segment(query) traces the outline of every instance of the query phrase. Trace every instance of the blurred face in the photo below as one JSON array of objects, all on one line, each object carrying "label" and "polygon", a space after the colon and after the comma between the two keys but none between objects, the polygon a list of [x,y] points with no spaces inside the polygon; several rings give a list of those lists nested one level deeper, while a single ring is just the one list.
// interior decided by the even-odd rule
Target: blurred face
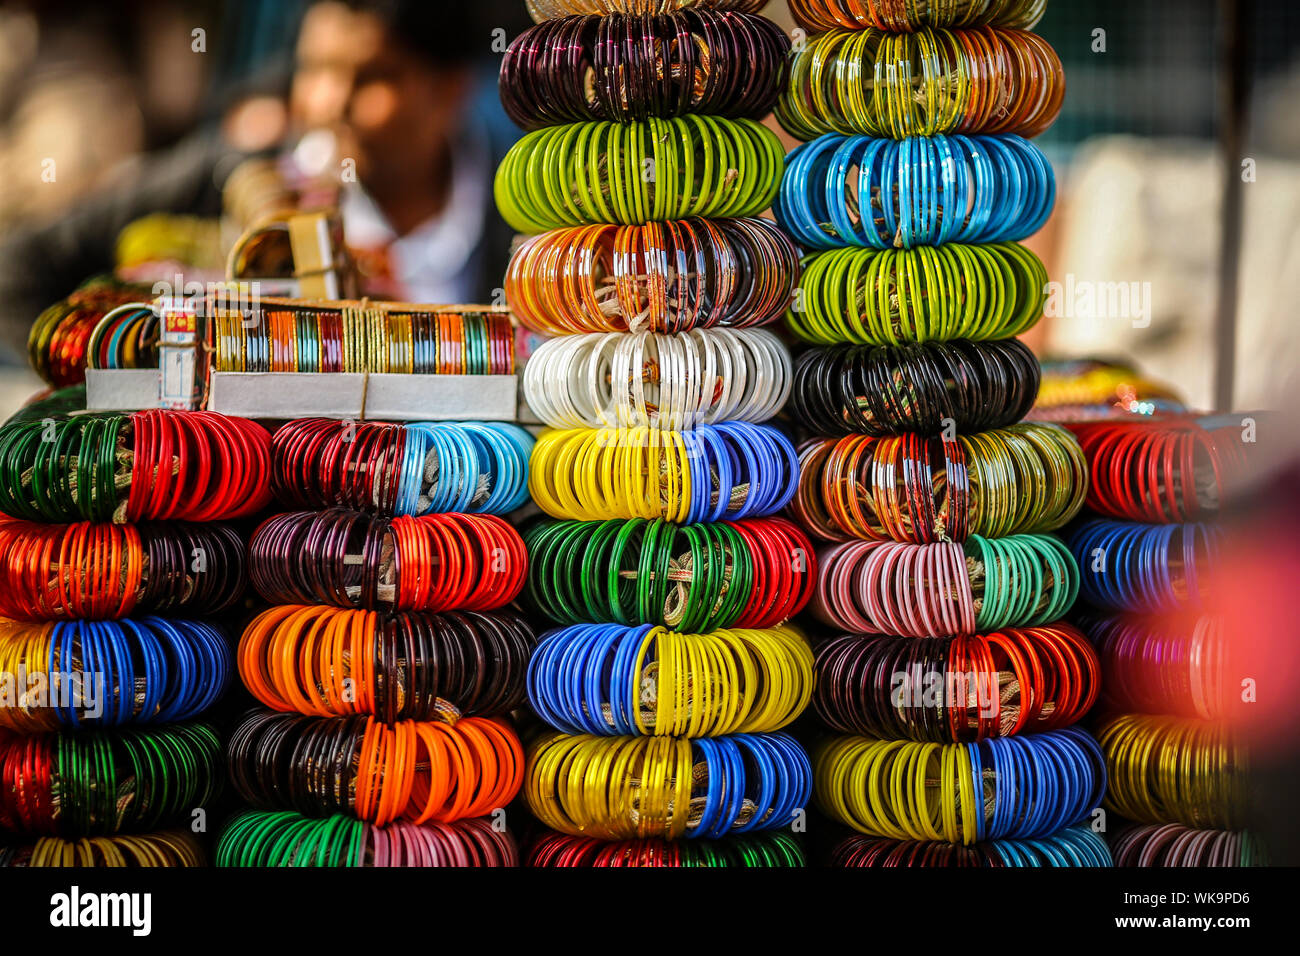
[{"label": "blurred face", "polygon": [[370,13],[352,11],[342,4],[326,2],[309,8],[301,29],[291,99],[293,119],[300,130],[331,129],[338,138],[340,159],[355,159],[357,174],[363,184],[410,182],[411,177],[432,169],[458,125],[469,87],[468,70],[430,65],[392,39],[383,22]]}]

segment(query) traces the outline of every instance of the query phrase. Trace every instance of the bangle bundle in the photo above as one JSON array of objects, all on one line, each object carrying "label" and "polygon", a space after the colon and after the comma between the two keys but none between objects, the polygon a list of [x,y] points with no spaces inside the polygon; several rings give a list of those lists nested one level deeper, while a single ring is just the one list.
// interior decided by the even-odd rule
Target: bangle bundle
[{"label": "bangle bundle", "polygon": [[770,323],[785,311],[801,268],[797,249],[779,228],[769,221],[754,218],[708,219],[693,218],[632,225],[601,224],[554,230],[527,239],[512,255],[505,285],[507,300],[522,324],[535,331],[559,335],[588,332],[684,332],[697,328],[740,328]]},{"label": "bangle bundle", "polygon": [[1235,483],[1239,483],[1246,464],[1239,429],[1207,429],[1192,421],[1175,420],[1156,422],[1092,422],[1071,426],[1089,460],[1091,477],[1087,506],[1105,516],[1142,522],[1167,523],[1194,521],[1216,512]]},{"label": "bangle bundle", "polygon": [[497,172],[495,195],[504,220],[519,232],[536,233],[561,227],[603,223],[635,224],[700,216],[712,218],[756,216],[769,206],[776,194],[783,167],[783,154],[777,135],[752,120],[690,115],[665,119],[654,118],[634,123],[591,122],[544,128],[525,135],[507,154]]},{"label": "bangle bundle", "polygon": [[971,537],[963,544],[952,542],[918,544],[878,541],[859,541],[836,545],[821,554],[813,610],[825,624],[854,633],[931,637],[988,632],[1006,627],[1036,626],[1059,619],[1072,607],[1079,589],[1079,568],[1062,542],[1052,535],[1014,535],[1004,538]]},{"label": "bangle bundle", "polygon": [[617,625],[581,624],[549,633],[540,643],[529,664],[528,693],[532,709],[555,728],[570,734],[669,736],[694,738],[736,734],[772,733],[786,726],[804,710],[813,695],[813,654],[799,633],[790,628],[718,630],[708,634],[685,634],[647,625],[635,629]]},{"label": "bangle bundle", "polygon": [[522,538],[513,527],[495,515],[445,514],[384,518],[342,509],[284,514],[267,519],[255,532],[249,544],[250,580],[263,599],[273,604],[328,604],[338,607],[390,611],[490,610],[514,601],[524,586],[527,559]]},{"label": "bangle bundle", "polygon": [[0,512],[19,518],[46,522],[174,520],[201,522],[233,519],[257,513],[269,502],[270,435],[260,426],[248,420],[204,412],[177,412],[154,409],[123,415],[92,415],[42,421],[15,421],[0,427]]},{"label": "bangle bundle", "polygon": [[666,14],[686,9],[702,10],[735,11],[745,13],[757,13],[767,4],[768,0],[526,0],[528,11],[535,21],[541,22],[548,19],[579,14],[608,14],[647,15]]},{"label": "bangle bundle", "polygon": [[1081,623],[1097,649],[1104,676],[1104,698],[1112,711],[1173,715],[1211,719],[1226,717],[1241,688],[1228,680],[1228,649],[1220,619],[1206,616],[1185,617],[1128,613],[1089,617]]},{"label": "bangle bundle", "polygon": [[888,34],[871,28],[851,31],[833,30],[810,39],[792,61],[788,87],[777,103],[775,114],[782,127],[796,138],[808,140],[829,132],[865,134],[895,139],[949,133],[1013,133],[1028,137],[1037,136],[1055,121],[1063,103],[1065,86],[1061,62],[1050,44],[1034,34],[1015,29],[980,27],[955,31],[927,28],[908,33]]},{"label": "bangle bundle", "polygon": [[251,311],[220,309],[214,315],[217,372],[386,373],[406,374],[505,375],[514,374],[514,333],[507,313],[434,311],[432,307],[357,306],[325,307],[294,304]]},{"label": "bangle bundle", "polygon": [[758,329],[698,329],[686,334],[626,333],[596,333],[565,336],[545,341],[535,350],[524,369],[523,388],[524,400],[541,421],[555,428],[642,427],[678,430],[729,420],[763,422],[775,416],[789,398],[792,375],[790,353],[772,333]]},{"label": "bangle bundle", "polygon": [[0,674],[9,675],[19,684],[10,689],[14,697],[0,693],[0,727],[27,734],[69,727],[112,727],[130,724],[165,724],[195,718],[216,703],[228,688],[233,660],[224,633],[206,622],[145,617],[118,621],[77,621],[41,624],[21,624],[0,620]]},{"label": "bangle bundle", "polygon": [[467,819],[449,823],[432,822],[418,825],[400,819],[383,828],[339,814],[315,820],[289,811],[270,812],[249,811],[237,816],[222,834],[214,858],[217,867],[515,867],[519,865],[517,846],[508,832],[499,832],[485,819]]},{"label": "bangle bundle", "polygon": [[845,247],[807,259],[792,309],[786,314],[790,327],[798,336],[814,344],[896,345],[934,340],[969,339],[977,341],[1011,338],[1028,330],[1041,319],[1047,294],[1047,272],[1038,256],[1016,242],[969,245],[952,243],[941,246],[882,250]]},{"label": "bangle bundle", "polygon": [[246,582],[244,543],[233,527],[217,524],[145,524],[140,526],[82,522],[68,525],[46,525],[0,518],[0,615],[26,620],[123,618],[133,613],[181,610],[196,614],[212,614],[231,607],[242,595]]},{"label": "bangle bundle", "polygon": [[158,368],[159,318],[150,305],[143,303],[130,303],[111,310],[95,325],[86,344],[86,367],[93,369],[115,369]]},{"label": "bangle bundle", "polygon": [[541,510],[554,517],[587,520],[615,518],[662,518],[678,524],[771,515],[785,507],[797,490],[790,477],[798,472],[798,458],[792,443],[775,428],[741,422],[727,422],[716,425],[701,425],[690,431],[652,431],[645,428],[544,431],[533,449],[528,489]]},{"label": "bangle bundle", "polygon": [[1210,575],[1217,560],[1222,535],[1218,526],[1200,523],[1147,525],[1093,518],[1075,526],[1065,538],[1081,569],[1081,598],[1098,608],[1145,612],[1168,612],[1205,607]]},{"label": "bangle bundle", "polygon": [[832,540],[850,538],[881,539],[919,543],[947,540],[961,541],[973,535],[996,537],[1052,531],[1069,522],[1083,506],[1087,479],[1086,461],[1073,434],[1058,425],[1021,423],[1001,429],[957,437],[954,442],[908,434],[880,437],[854,435],[843,438],[810,441],[802,448],[799,493],[793,510],[811,533]]},{"label": "bangle bundle", "polygon": [[523,750],[512,728],[497,720],[470,716],[451,723],[407,720],[387,726],[372,717],[318,719],[288,714],[253,712],[232,732],[227,749],[229,774],[239,796],[259,810],[290,809],[315,818],[339,813],[382,826],[402,818],[418,824],[484,816],[505,807],[519,790],[523,775]]},{"label": "bangle bundle", "polygon": [[531,749],[524,791],[533,814],[545,825],[562,833],[605,840],[702,838],[717,839],[725,835],[786,828],[807,805],[812,783],[811,765],[801,747],[790,737],[780,733],[691,740],[667,737],[611,737],[555,735],[539,739]]},{"label": "bangle bundle", "polygon": [[1016,339],[987,342],[952,341],[892,346],[838,346],[807,349],[795,362],[791,407],[797,419],[809,430],[826,434],[864,434],[877,436],[901,432],[939,433],[949,421],[958,434],[1005,427],[1023,419],[1033,405],[1039,382],[1039,366],[1031,350]]},{"label": "bangle bundle", "polygon": [[880,740],[868,737],[841,737],[824,744],[815,757],[817,801],[829,816],[863,833],[895,839],[971,844],[989,839],[1043,837],[1079,822],[1099,804],[1106,789],[1106,768],[1099,745],[1085,732],[1074,727],[1030,736],[994,738],[971,744],[946,744]]},{"label": "bangle bundle", "polygon": [[956,134],[890,140],[828,134],[791,151],[774,211],[781,226],[804,248],[822,250],[851,246],[893,249],[954,242],[986,243],[1027,238],[1041,228],[1053,209],[1056,191],[1054,172],[1041,150],[1023,137],[1011,135],[969,137]]},{"label": "bangle bundle", "polygon": [[1116,867],[1249,867],[1267,865],[1265,850],[1251,832],[1197,829],[1173,823],[1136,825],[1123,829],[1114,840],[1112,849]]},{"label": "bangle bundle", "polygon": [[42,837],[29,847],[20,848],[7,859],[4,851],[0,849],[0,867],[11,866],[39,868],[119,868],[198,867],[205,865],[205,855],[198,839],[181,829],[150,834],[91,837],[73,841],[54,837]]},{"label": "bangle bundle", "polygon": [[804,854],[797,840],[789,834],[776,832],[753,834],[714,841],[704,840],[677,842],[655,839],[606,842],[585,837],[551,833],[538,840],[528,854],[527,865],[534,868],[679,867],[804,867],[806,863]]},{"label": "bangle bundle", "polygon": [[590,120],[635,121],[693,113],[761,119],[775,106],[791,41],[769,20],[734,12],[689,9],[660,15],[589,15],[545,21],[521,34],[507,49],[500,70],[500,95],[507,114],[524,129]]},{"label": "bangle bundle", "polygon": [[1111,867],[1111,853],[1103,839],[1085,826],[1074,826],[1038,839],[995,840],[967,846],[946,843],[897,840],[866,836],[851,836],[839,843],[833,851],[832,865],[848,868],[889,867]]},{"label": "bangle bundle", "polygon": [[812,704],[822,722],[838,732],[885,739],[943,743],[958,743],[1066,728],[1084,716],[1095,702],[1101,682],[1097,655],[1082,634],[1063,621],[1050,627],[1022,629],[1009,628],[992,634],[928,639],[844,635],[823,643],[817,650],[816,669],[819,680]]},{"label": "bangle bundle", "polygon": [[1243,822],[1248,756],[1229,727],[1221,722],[1148,715],[1118,715],[1103,722],[1096,735],[1105,755],[1110,784],[1106,796],[1106,808],[1131,821],[1156,824],[1173,822],[1195,827],[1236,828]]},{"label": "bangle bundle", "polygon": [[527,664],[535,636],[523,618],[511,612],[378,615],[372,612],[309,605],[273,607],[261,613],[245,630],[238,649],[239,674],[250,693],[269,708],[322,717],[377,715],[385,724],[511,712],[525,700]]},{"label": "bangle bundle", "polygon": [[125,284],[112,279],[97,279],[87,284],[63,300],[45,309],[33,323],[28,340],[28,354],[31,366],[43,380],[57,388],[78,384],[84,381],[89,339],[104,316],[120,307],[139,303],[141,299],[150,295],[150,287]]},{"label": "bangle bundle", "polygon": [[220,780],[217,764],[221,745],[214,729],[202,723],[143,730],[64,732],[21,737],[0,734],[0,828],[69,838],[153,830],[187,816],[215,796]]},{"label": "bangle bundle", "polygon": [[809,539],[791,522],[778,518],[677,526],[658,519],[612,519],[604,522],[540,521],[527,530],[525,541],[530,557],[527,592],[530,605],[558,623],[606,622],[625,625],[654,624],[692,633],[730,627],[763,628],[780,624],[801,611],[810,599],[816,575],[815,557]]},{"label": "bangle bundle", "polygon": [[1036,25],[1046,10],[1047,0],[950,0],[936,3],[923,0],[789,0],[789,6],[797,22],[813,31],[820,32],[839,28],[848,29],[872,28],[893,33],[904,33],[926,28],[969,27],[991,25],[1028,30]]},{"label": "bangle bundle", "polygon": [[271,440],[270,486],[279,502],[291,507],[323,508],[340,507],[392,515],[419,515],[450,512],[504,514],[521,506],[528,498],[528,458],[534,439],[518,425],[490,422],[392,424],[303,418],[283,425]]}]

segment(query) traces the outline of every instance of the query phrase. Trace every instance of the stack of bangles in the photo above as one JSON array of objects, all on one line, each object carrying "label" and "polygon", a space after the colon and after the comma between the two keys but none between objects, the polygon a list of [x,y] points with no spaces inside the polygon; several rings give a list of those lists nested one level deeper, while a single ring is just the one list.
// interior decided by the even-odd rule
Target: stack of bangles
[{"label": "stack of bangles", "polygon": [[135,612],[183,611],[192,614],[215,614],[234,605],[242,595],[247,582],[243,540],[231,526],[219,524],[158,524],[122,525],[83,522],[67,525],[47,525],[0,518],[0,615],[30,621],[76,618],[102,619],[126,617]]},{"label": "stack of bangles", "polygon": [[513,527],[498,516],[450,513],[388,518],[342,509],[282,514],[268,519],[255,531],[249,545],[249,577],[262,598],[272,604],[319,604],[386,611],[491,610],[514,601],[524,587],[527,559],[523,540]]},{"label": "stack of bangles", "polygon": [[962,541],[972,535],[995,537],[1051,531],[1068,523],[1083,507],[1087,484],[1087,465],[1074,435],[1058,425],[1022,423],[1001,429],[957,437],[952,441],[910,433],[880,437],[853,435],[838,439],[814,439],[801,446],[799,491],[791,510],[809,532],[832,541],[859,538],[924,543],[945,540]]},{"label": "stack of bangles", "polygon": [[1172,612],[1205,607],[1210,577],[1217,562],[1222,534],[1219,526],[1199,523],[1177,524],[1139,524],[1103,519],[1090,519],[1073,527],[1065,539],[1081,571],[1080,595],[1092,606],[1111,610],[1149,612]]},{"label": "stack of bangles", "polygon": [[991,25],[1028,30],[1036,25],[1046,10],[1047,0],[949,0],[937,3],[912,0],[788,0],[794,19],[801,25],[816,32],[839,28],[858,29],[871,27],[894,33],[905,33],[928,27],[967,27]]},{"label": "stack of bangles", "polygon": [[1118,715],[1102,722],[1096,735],[1105,754],[1110,784],[1106,797],[1106,807],[1128,820],[1148,824],[1180,823],[1194,827],[1233,829],[1243,824],[1248,769],[1247,752],[1225,722],[1147,715]]},{"label": "stack of bangles", "polygon": [[771,204],[777,193],[784,163],[780,140],[770,130],[751,119],[726,119],[695,114],[630,122],[591,121],[544,128],[527,134],[510,149],[497,171],[494,195],[503,218],[518,232],[535,233],[558,228],[603,223],[629,225],[694,217],[729,218],[757,216]]},{"label": "stack of bangles", "polygon": [[555,428],[646,427],[679,430],[730,420],[761,422],[773,418],[789,399],[792,382],[791,358],[787,350],[772,333],[757,329],[696,330],[681,334],[611,332],[568,335],[544,341],[533,353],[524,369],[523,390],[525,401],[541,421]]},{"label": "stack of bangles", "polygon": [[808,604],[816,578],[816,562],[810,541],[795,524],[777,517],[742,521],[676,525],[657,519],[611,519],[607,521],[538,521],[529,528],[524,539],[531,559],[526,592],[530,605],[559,623],[603,622],[627,625],[656,624],[688,632],[732,627],[767,628],[791,619]]},{"label": "stack of bangles", "polygon": [[808,705],[814,689],[813,653],[800,634],[791,628],[717,630],[708,634],[685,634],[647,625],[635,629],[618,625],[582,624],[551,632],[540,643],[529,664],[528,693],[532,709],[553,727],[572,734],[697,737],[776,732],[793,721]]},{"label": "stack of bangles", "polygon": [[104,317],[120,307],[138,303],[150,295],[150,287],[122,283],[116,280],[96,280],[87,284],[63,300],[45,309],[33,323],[28,340],[28,354],[31,366],[42,379],[56,388],[79,384],[84,381],[91,336]]},{"label": "stack of bangles", "polygon": [[89,868],[202,867],[206,862],[206,855],[197,838],[184,830],[170,830],[151,834],[92,837],[75,840],[66,840],[56,837],[41,837],[34,844],[8,852],[0,847],[0,867]]},{"label": "stack of bangles", "polygon": [[1178,523],[1199,520],[1217,512],[1226,495],[1241,481],[1246,463],[1239,427],[1208,429],[1191,420],[1173,420],[1152,422],[1103,421],[1071,425],[1089,461],[1091,481],[1087,501],[1088,509],[1108,517],[1154,523]]},{"label": "stack of bangles", "polygon": [[1014,535],[1003,538],[970,537],[965,543],[914,544],[880,541],[857,541],[834,546],[821,553],[812,610],[823,623],[854,633],[933,637],[991,631],[1006,627],[1036,626],[1060,619],[1073,605],[1079,589],[1079,570],[1073,557],[1060,540],[1051,535]]},{"label": "stack of bangles", "polygon": [[474,819],[416,824],[399,819],[383,827],[341,815],[310,819],[290,811],[267,812],[250,810],[233,819],[221,836],[214,856],[217,867],[518,867],[518,848],[508,832],[499,832],[489,820]]},{"label": "stack of bangles", "polygon": [[525,240],[512,255],[505,283],[506,298],[523,325],[537,332],[559,335],[592,332],[686,332],[694,329],[743,328],[772,323],[784,313],[802,269],[797,248],[774,223],[759,218],[710,219],[693,218],[633,225],[599,224],[552,230]]},{"label": "stack of bangles", "polygon": [[111,310],[95,325],[86,345],[86,367],[92,369],[151,369],[159,366],[159,317],[150,305],[142,303],[130,303]]},{"label": "stack of bangles", "polygon": [[528,488],[536,504],[551,517],[584,520],[619,518],[663,518],[676,524],[771,515],[788,505],[796,490],[790,477],[798,472],[798,456],[790,440],[774,428],[742,422],[726,422],[715,425],[701,425],[690,431],[661,431],[644,428],[582,430],[549,430],[541,434],[533,450]]},{"label": "stack of bangles", "polygon": [[979,245],[952,243],[934,247],[876,249],[844,247],[807,258],[786,322],[799,337],[814,344],[896,345],[937,340],[966,339],[984,341],[1011,338],[1028,330],[1040,320],[1047,297],[1048,272],[1040,259],[1029,249],[1012,241]]},{"label": "stack of bangles", "polygon": [[271,439],[269,484],[278,500],[289,507],[324,508],[341,507],[389,515],[422,515],[451,512],[505,514],[523,505],[528,499],[528,459],[534,439],[519,425],[490,422],[396,424],[305,419],[285,423]]},{"label": "stack of bangles", "polygon": [[806,863],[804,854],[797,840],[789,834],[777,832],[752,834],[721,841],[697,840],[683,843],[657,839],[605,841],[551,832],[538,839],[527,855],[527,866],[535,868],[665,867],[669,868],[720,867],[804,867]]},{"label": "stack of bangles", "polygon": [[1079,616],[1082,627],[1098,650],[1103,676],[1103,699],[1111,712],[1162,714],[1215,720],[1229,716],[1240,702],[1241,686],[1227,679],[1230,672],[1229,648],[1221,619],[1205,615],[1122,614]]},{"label": "stack of bangles", "polygon": [[540,737],[530,748],[525,794],[532,812],[545,826],[562,833],[605,840],[706,838],[717,839],[727,835],[788,828],[807,807],[812,785],[812,769],[802,747],[785,733],[724,736],[690,740],[671,737],[613,737],[559,734]]},{"label": "stack of bangles", "polygon": [[955,432],[962,434],[1006,427],[1022,420],[1033,406],[1039,383],[1039,365],[1029,348],[1015,339],[986,342],[955,341],[891,346],[845,346],[810,348],[795,361],[791,408],[800,423],[814,433],[842,435],[861,434],[880,436],[901,432],[940,433],[949,421]]},{"label": "stack of bangles", "polygon": [[1065,94],[1064,70],[1056,53],[1044,39],[1020,29],[984,26],[958,30],[924,27],[906,33],[886,33],[872,27],[856,30],[834,29],[808,40],[793,58],[788,84],[776,105],[775,116],[783,128],[797,139],[809,140],[826,133],[859,133],[894,139],[949,133],[1013,133],[1032,138],[1047,129],[1059,114]]},{"label": "stack of bangles", "polygon": [[927,743],[859,737],[838,737],[821,746],[815,757],[817,802],[829,816],[861,832],[891,839],[971,844],[989,840],[1045,837],[1082,821],[1099,805],[1106,790],[1106,766],[1098,743],[1080,728],[1070,728],[1026,736],[998,737],[967,744]]},{"label": "stack of bangles", "polygon": [[776,103],[791,42],[776,24],[759,16],[709,9],[691,9],[658,15],[593,14],[545,21],[521,34],[507,49],[500,71],[500,95],[507,114],[524,130],[590,120],[635,121],[694,113],[762,120]]},{"label": "stack of bangles", "polygon": [[188,819],[191,812],[207,803],[218,791],[221,779],[219,768],[220,743],[214,728],[204,724],[186,724],[146,730],[88,731],[16,736],[0,730],[0,829],[71,838],[151,830]]},{"label": "stack of bangles", "polygon": [[[163,724],[193,719],[215,704],[227,689],[232,669],[232,655],[223,632],[205,622],[146,617],[116,621],[76,621],[26,625],[0,619],[0,674],[27,676],[27,686],[17,688],[13,703],[0,696],[0,727],[27,734],[56,730],[62,727],[111,727],[132,724]],[[38,676],[43,679],[44,693],[37,692],[32,683]]]},{"label": "stack of bangles", "polygon": [[464,612],[383,614],[310,605],[273,607],[261,613],[246,628],[239,645],[238,664],[241,677],[249,692],[268,708],[321,717],[376,715],[386,723],[451,719],[463,715],[507,714],[525,701],[527,663],[536,639],[524,618],[508,610],[489,613]]},{"label": "stack of bangles", "polygon": [[1073,826],[1038,839],[1012,839],[994,840],[967,846],[945,843],[889,839],[867,836],[851,836],[839,843],[832,853],[832,866],[848,868],[892,867],[1112,867],[1111,853],[1103,839],[1086,826]]},{"label": "stack of bangles", "polygon": [[1250,867],[1267,865],[1266,853],[1257,838],[1248,831],[1235,831],[1198,829],[1172,823],[1134,825],[1123,829],[1114,839],[1112,846],[1115,867]]},{"label": "stack of bangles", "polygon": [[342,814],[383,827],[401,818],[419,825],[431,821],[444,823],[489,815],[506,807],[520,789],[524,774],[522,747],[512,728],[499,720],[477,717],[431,721],[406,720],[384,725],[373,717],[317,718],[257,711],[246,716],[231,734],[227,747],[229,775],[238,794],[257,810],[293,810],[311,818]]},{"label": "stack of bangles", "polygon": [[820,719],[835,731],[884,739],[942,743],[960,743],[1061,729],[1079,721],[1096,702],[1101,676],[1097,656],[1082,634],[1063,621],[1053,627],[1007,630],[984,635],[924,639],[843,635],[820,644],[816,656],[817,688],[812,702]]},{"label": "stack of bangles", "polygon": [[891,140],[831,133],[797,147],[790,155],[775,210],[779,224],[806,250],[827,250],[846,246],[869,247],[882,250],[948,243],[986,243],[1025,239],[1041,229],[1054,207],[1056,190],[1053,170],[1040,148],[1015,135],[987,136],[938,135]]},{"label": "stack of bangles", "polygon": [[205,412],[178,412],[154,409],[127,414],[98,414],[59,419],[13,421],[0,427],[0,512],[18,518],[44,522],[174,520],[206,522],[244,517],[259,512],[270,500],[271,439],[266,430],[251,421]]}]

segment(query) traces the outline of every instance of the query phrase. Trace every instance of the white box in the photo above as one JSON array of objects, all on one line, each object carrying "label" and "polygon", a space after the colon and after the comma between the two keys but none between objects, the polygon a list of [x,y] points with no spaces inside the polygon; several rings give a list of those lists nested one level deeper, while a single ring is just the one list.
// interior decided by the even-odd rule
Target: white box
[{"label": "white box", "polygon": [[86,369],[87,409],[95,411],[132,411],[159,407],[161,398],[161,372],[157,369]]},{"label": "white box", "polygon": [[515,421],[517,410],[517,375],[429,375],[337,373],[252,373],[212,372],[208,410],[249,418],[282,419],[316,417],[381,421],[457,421],[462,420]]}]

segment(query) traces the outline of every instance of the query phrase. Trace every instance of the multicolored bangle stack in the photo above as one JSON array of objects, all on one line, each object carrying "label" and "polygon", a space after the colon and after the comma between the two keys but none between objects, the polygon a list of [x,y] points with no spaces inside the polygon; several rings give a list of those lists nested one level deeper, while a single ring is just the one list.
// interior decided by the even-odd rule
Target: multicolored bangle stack
[{"label": "multicolored bangle stack", "polygon": [[193,835],[170,827],[193,828],[221,785],[220,742],[214,727],[196,722],[224,695],[234,666],[228,637],[210,620],[241,599],[247,580],[244,540],[230,521],[260,510],[269,499],[270,435],[252,422],[206,413],[152,411],[126,416],[53,417],[37,405],[0,428],[0,509],[12,516],[0,519],[0,829],[40,839],[6,853],[9,864],[36,866],[201,866],[205,854]]},{"label": "multicolored bangle stack", "polygon": [[564,0],[529,5],[539,23],[512,43],[501,66],[501,95],[508,113],[528,131],[497,171],[496,194],[504,218],[528,237],[514,254],[505,283],[509,306],[526,327],[552,337],[537,348],[524,370],[524,399],[547,426],[533,452],[529,492],[545,514],[524,533],[531,561],[525,594],[534,609],[563,627],[545,634],[528,668],[531,707],[558,732],[532,742],[524,792],[534,814],[555,832],[534,846],[527,860],[535,866],[802,866],[802,851],[786,830],[803,814],[812,784],[809,758],[784,729],[811,702],[813,652],[787,621],[810,601],[815,573],[810,542],[796,525],[775,516],[794,495],[798,463],[793,443],[770,424],[789,396],[793,369],[786,346],[765,328],[784,312],[800,270],[796,247],[763,213],[776,196],[784,161],[777,136],[758,123],[774,106],[787,66],[789,39],[748,0],[687,3]]},{"label": "multicolored bangle stack", "polygon": [[1028,140],[1054,119],[1064,93],[1060,65],[1048,44],[1028,31],[1042,15],[1045,0],[974,0],[938,5],[862,0],[790,0],[796,21],[814,34],[797,54],[776,114],[788,133],[808,141],[790,153],[775,212],[778,221],[807,252],[801,284],[786,318],[793,332],[812,345],[795,360],[792,409],[812,438],[800,447],[800,489],[789,510],[813,536],[836,544],[821,552],[813,609],[820,622],[845,633],[819,642],[814,709],[836,733],[815,754],[816,795],[823,812],[866,835],[841,843],[832,860],[843,866],[1109,866],[1105,843],[1083,825],[1102,797],[1105,770],[1096,741],[1075,725],[1095,702],[1100,685],[1097,655],[1083,634],[1062,620],[1079,594],[1079,568],[1055,532],[1083,506],[1088,476],[1078,441],[1058,425],[1019,424],[1035,402],[1040,376],[1037,358],[1015,338],[1041,318],[1047,275],[1040,261],[1018,242],[1039,229],[1054,209],[1055,179],[1045,156]]},{"label": "multicolored bangle stack", "polygon": [[1097,730],[1107,761],[1109,780],[1106,808],[1130,824],[1115,827],[1111,850],[1120,866],[1222,866],[1263,865],[1266,853],[1245,829],[1249,756],[1229,721],[1242,689],[1232,674],[1230,651],[1222,622],[1212,611],[1208,586],[1217,562],[1221,534],[1214,520],[1220,505],[1240,486],[1247,467],[1240,421],[1199,420],[1186,416],[1138,419],[1122,416],[1071,424],[1087,456],[1092,480],[1087,505],[1096,515],[1076,524],[1066,539],[1081,568],[1081,597],[1092,609],[1078,618],[1097,648],[1103,669],[1105,713]]},{"label": "multicolored bangle stack", "polygon": [[215,855],[218,866],[517,866],[518,853],[503,813],[523,783],[525,753],[507,716],[525,701],[527,665],[536,639],[526,620],[509,607],[524,589],[528,557],[520,534],[501,517],[525,501],[531,436],[516,425],[480,422],[392,424],[315,419],[287,422],[271,438],[270,486],[282,506],[314,509],[281,513],[263,521],[249,541],[249,578],[255,590],[270,605],[245,628],[237,655],[243,685],[266,708],[245,714],[228,741],[227,765],[235,790],[253,808],[230,821]]}]

